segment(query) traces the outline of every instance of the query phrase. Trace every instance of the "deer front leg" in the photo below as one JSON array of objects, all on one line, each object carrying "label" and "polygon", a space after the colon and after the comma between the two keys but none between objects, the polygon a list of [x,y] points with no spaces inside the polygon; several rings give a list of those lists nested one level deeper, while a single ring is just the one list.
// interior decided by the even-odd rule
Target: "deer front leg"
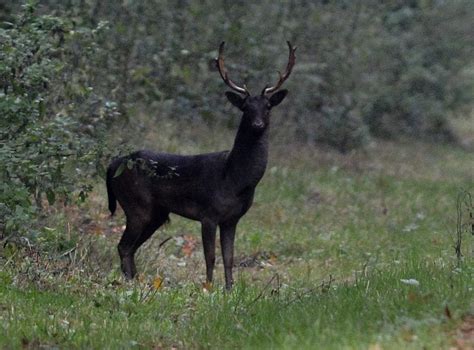
[{"label": "deer front leg", "polygon": [[202,221],[202,236],[203,246],[206,264],[206,282],[211,283],[213,279],[213,272],[215,264],[215,248],[216,228],[216,224],[212,222],[208,221]]},{"label": "deer front leg", "polygon": [[220,237],[222,253],[224,265],[225,279],[225,286],[228,291],[232,288],[233,282],[232,270],[233,266],[234,242],[236,226],[236,222],[232,224],[226,224],[220,225]]}]

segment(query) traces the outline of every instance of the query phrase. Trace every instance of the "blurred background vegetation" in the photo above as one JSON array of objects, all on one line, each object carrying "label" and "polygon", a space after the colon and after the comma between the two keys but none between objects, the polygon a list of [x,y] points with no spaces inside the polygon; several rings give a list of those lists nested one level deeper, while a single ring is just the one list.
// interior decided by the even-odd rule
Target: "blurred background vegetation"
[{"label": "blurred background vegetation", "polygon": [[240,0],[122,0],[53,0],[31,1],[3,0],[0,5],[0,232],[3,237],[34,230],[33,220],[41,219],[42,208],[46,203],[83,201],[103,172],[108,160],[127,144],[135,146],[145,131],[166,120],[188,129],[194,123],[207,126],[207,132],[237,127],[238,118],[223,96],[225,87],[213,65],[219,43],[226,40],[226,63],[233,79],[248,86],[253,93],[259,93],[265,84],[274,82],[287,60],[286,39],[298,46],[296,67],[286,86],[292,95],[273,115],[276,135],[281,142],[335,148],[344,154],[380,138],[403,141],[412,138],[429,142],[460,143],[450,124],[454,118],[471,118],[474,92],[473,28],[474,2],[470,0],[367,0],[298,0],[249,2]]}]

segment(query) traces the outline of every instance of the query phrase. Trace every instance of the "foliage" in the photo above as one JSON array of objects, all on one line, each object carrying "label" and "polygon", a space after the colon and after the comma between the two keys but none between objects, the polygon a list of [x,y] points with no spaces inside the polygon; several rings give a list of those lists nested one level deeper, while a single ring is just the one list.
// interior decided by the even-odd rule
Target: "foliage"
[{"label": "foliage", "polygon": [[[201,120],[214,125],[230,111],[222,96],[223,86],[212,63],[218,44],[223,40],[227,41],[227,62],[233,79],[247,84],[254,94],[276,78],[275,70],[282,69],[286,58],[285,39],[299,45],[297,66],[287,85],[291,92],[287,107],[276,112],[274,119],[287,121],[289,126],[287,138],[329,144],[344,152],[366,145],[370,137],[398,138],[406,136],[428,140],[455,141],[455,136],[450,127],[450,119],[467,112],[473,103],[471,25],[474,20],[474,5],[470,0],[441,1],[427,0],[403,1],[262,1],[255,3],[224,0],[189,1],[141,0],[123,2],[96,0],[60,2],[56,0],[42,1],[44,13],[54,11],[84,26],[97,26],[102,20],[109,23],[111,29],[98,39],[102,52],[95,57],[93,73],[90,77],[97,89],[117,101],[119,109],[133,127],[136,113],[143,109],[150,111],[149,119],[166,118],[184,120]],[[235,120],[226,121],[220,125],[235,125]]]},{"label": "foliage", "polygon": [[387,65],[386,73],[380,76],[384,83],[373,86],[379,90],[374,92],[373,99],[365,115],[365,119],[373,135],[395,138],[399,135],[410,135],[414,137],[430,137],[436,140],[447,141],[454,141],[455,137],[449,125],[450,116],[454,113],[465,113],[472,94],[472,85],[466,84],[469,74],[469,66],[473,52],[472,47],[469,43],[471,30],[468,23],[473,22],[473,4],[461,1],[443,2],[438,3],[430,2],[417,1],[404,5],[394,4],[382,19],[383,39],[378,42],[379,49],[384,56],[377,59],[379,63]]},{"label": "foliage", "polygon": [[48,15],[38,16],[35,11],[37,5],[30,1],[12,23],[6,23],[6,28],[0,29],[0,115],[0,162],[3,166],[0,171],[0,232],[7,234],[33,229],[29,224],[44,204],[44,197],[50,205],[60,199],[65,203],[84,198],[91,189],[90,177],[97,173],[96,164],[101,155],[104,142],[100,140],[106,122],[114,112],[113,104],[103,101],[87,83],[88,68],[86,62],[94,57],[95,46],[94,37],[100,34],[100,29],[75,28],[70,20]]},{"label": "foliage", "polygon": [[[286,61],[285,40],[289,39],[298,45],[296,69],[286,84],[291,92],[287,102],[273,115],[281,143],[294,140],[328,144],[345,153],[366,145],[372,137],[398,138],[402,136],[449,141],[456,139],[450,127],[452,118],[465,113],[472,104],[472,46],[469,41],[474,12],[472,2],[464,0],[448,1],[296,1],[281,2],[263,1],[251,4],[241,1],[124,1],[75,0],[66,2],[46,0],[40,3],[7,1],[1,3],[0,102],[0,161],[5,165],[0,172],[0,226],[2,234],[24,230],[46,203],[75,201],[78,195],[83,199],[103,167],[99,161],[107,152],[103,146],[114,131],[113,139],[133,144],[132,136],[141,137],[136,143],[142,147],[144,130],[162,120],[178,120],[172,137],[181,135],[190,122],[235,126],[237,118],[222,118],[227,114],[235,114],[222,98],[223,86],[212,61],[220,40],[227,41],[227,64],[235,81],[246,83],[254,93],[276,78],[275,69],[282,69]],[[117,126],[127,125],[126,132],[108,127],[120,114],[123,118]],[[178,141],[172,151],[183,151]],[[204,143],[202,135],[193,136]],[[194,152],[192,143],[186,151]]]}]

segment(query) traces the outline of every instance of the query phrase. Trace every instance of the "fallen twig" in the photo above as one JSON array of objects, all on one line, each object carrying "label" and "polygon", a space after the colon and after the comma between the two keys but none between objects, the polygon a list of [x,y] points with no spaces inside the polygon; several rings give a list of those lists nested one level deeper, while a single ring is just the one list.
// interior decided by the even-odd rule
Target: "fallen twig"
[{"label": "fallen twig", "polygon": [[259,300],[259,299],[263,297],[264,293],[274,280],[276,278],[280,279],[279,278],[279,274],[277,273],[275,273],[267,283],[254,300],[252,300],[248,305],[247,303],[247,308],[249,307]]},{"label": "fallen twig", "polygon": [[173,236],[170,236],[168,237],[161,242],[158,247],[159,249],[166,243],[173,238],[171,237]]}]

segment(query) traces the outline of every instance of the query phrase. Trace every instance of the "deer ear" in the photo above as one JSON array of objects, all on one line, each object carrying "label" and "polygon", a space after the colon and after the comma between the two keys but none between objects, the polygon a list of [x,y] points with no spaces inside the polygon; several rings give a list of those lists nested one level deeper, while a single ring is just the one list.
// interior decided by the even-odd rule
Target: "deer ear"
[{"label": "deer ear", "polygon": [[273,108],[274,107],[281,103],[288,93],[288,90],[284,89],[273,94],[269,99],[270,104]]},{"label": "deer ear", "polygon": [[242,109],[243,105],[245,101],[245,98],[243,98],[239,95],[233,92],[227,91],[225,94],[227,98],[232,104],[233,105],[240,109]]}]

